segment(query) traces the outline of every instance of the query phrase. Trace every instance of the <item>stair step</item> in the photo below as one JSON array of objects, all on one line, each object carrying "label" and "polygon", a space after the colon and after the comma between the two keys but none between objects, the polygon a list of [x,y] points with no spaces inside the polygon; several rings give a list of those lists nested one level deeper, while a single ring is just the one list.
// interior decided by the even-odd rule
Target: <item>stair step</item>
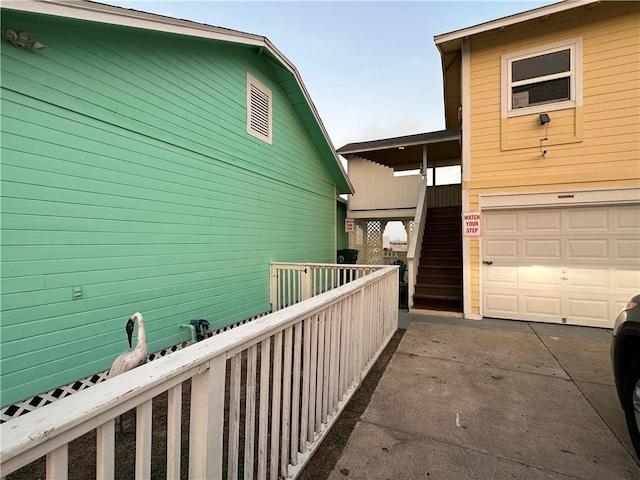
[{"label": "stair step", "polygon": [[429,208],[427,212],[426,224],[421,249],[421,254],[414,297],[414,307],[442,311],[462,311],[462,233],[461,206],[457,207]]},{"label": "stair step", "polygon": [[421,285],[428,286],[456,286],[461,289],[462,281],[462,276],[440,276],[436,278],[434,277],[418,276],[416,283],[416,288]]},{"label": "stair step", "polygon": [[455,300],[433,299],[414,299],[413,309],[419,309],[440,311],[449,312],[462,312],[462,300]]},{"label": "stair step", "polygon": [[445,255],[453,258],[457,257],[461,257],[460,249],[455,248],[455,246],[446,246],[442,245],[442,246],[435,247],[423,249],[421,252],[421,258],[424,258],[428,256],[440,256]]},{"label": "stair step", "polygon": [[448,285],[428,286],[416,285],[415,295],[422,296],[420,295],[425,295],[429,297],[433,296],[442,297],[454,297],[457,299],[462,297],[462,289],[460,285]]},{"label": "stair step", "polygon": [[462,266],[460,265],[451,266],[451,265],[446,266],[444,265],[421,265],[418,270],[418,277],[435,278],[441,277],[450,276],[462,277]]},{"label": "stair step", "polygon": [[458,301],[462,299],[462,295],[444,295],[424,294],[420,294],[416,293],[414,296],[414,302],[417,300],[441,300],[454,301]]},{"label": "stair step", "polygon": [[429,258],[421,258],[420,264],[419,268],[426,267],[438,267],[461,266],[462,264],[462,259],[458,258],[459,259],[452,258],[433,257]]}]

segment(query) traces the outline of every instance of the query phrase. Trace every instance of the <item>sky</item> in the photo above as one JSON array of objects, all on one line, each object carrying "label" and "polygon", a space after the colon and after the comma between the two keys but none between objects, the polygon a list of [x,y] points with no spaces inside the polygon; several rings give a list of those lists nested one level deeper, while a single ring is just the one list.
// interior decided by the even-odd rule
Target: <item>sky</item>
[{"label": "sky", "polygon": [[[267,37],[297,68],[335,148],[339,148],[349,143],[441,130],[445,128],[440,54],[433,41],[434,36],[557,2],[553,1],[397,1],[322,1],[252,1],[118,1],[102,0],[103,3],[229,28]],[[388,232],[392,239],[404,239],[404,229],[396,228]]]}]

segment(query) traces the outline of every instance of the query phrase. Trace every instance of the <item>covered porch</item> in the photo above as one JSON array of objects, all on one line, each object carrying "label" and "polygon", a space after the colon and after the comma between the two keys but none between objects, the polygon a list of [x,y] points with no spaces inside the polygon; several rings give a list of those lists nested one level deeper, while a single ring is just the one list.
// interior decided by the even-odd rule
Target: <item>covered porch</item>
[{"label": "covered porch", "polygon": [[[349,144],[337,150],[348,162],[348,172],[356,193],[348,196],[347,218],[353,219],[354,229],[349,235],[349,245],[360,252],[358,260],[368,264],[392,263],[388,259],[400,259],[407,267],[408,306],[412,309],[462,312],[462,270],[461,207],[462,203],[461,166],[461,129],[449,129],[441,131]],[[390,255],[384,247],[384,231],[389,222],[401,222],[403,232],[406,237],[406,253]]]}]

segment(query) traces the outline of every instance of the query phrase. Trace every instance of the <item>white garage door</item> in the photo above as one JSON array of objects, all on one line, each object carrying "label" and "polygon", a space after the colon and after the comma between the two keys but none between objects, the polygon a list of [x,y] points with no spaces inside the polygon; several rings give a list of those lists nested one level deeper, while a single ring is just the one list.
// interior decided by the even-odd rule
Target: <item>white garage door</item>
[{"label": "white garage door", "polygon": [[611,327],[619,311],[632,296],[640,292],[640,205],[623,206],[491,211],[483,212],[482,261],[482,316],[591,326]]}]

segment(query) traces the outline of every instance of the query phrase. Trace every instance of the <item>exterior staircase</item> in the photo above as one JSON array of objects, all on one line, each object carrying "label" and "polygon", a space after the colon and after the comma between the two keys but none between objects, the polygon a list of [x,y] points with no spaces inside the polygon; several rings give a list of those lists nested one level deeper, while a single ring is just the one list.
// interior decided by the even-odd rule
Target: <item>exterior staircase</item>
[{"label": "exterior staircase", "polygon": [[462,297],[463,293],[462,284],[462,237],[461,206],[454,207],[429,208],[427,212],[425,228],[415,290],[413,308],[430,310],[462,312],[463,306]]}]

